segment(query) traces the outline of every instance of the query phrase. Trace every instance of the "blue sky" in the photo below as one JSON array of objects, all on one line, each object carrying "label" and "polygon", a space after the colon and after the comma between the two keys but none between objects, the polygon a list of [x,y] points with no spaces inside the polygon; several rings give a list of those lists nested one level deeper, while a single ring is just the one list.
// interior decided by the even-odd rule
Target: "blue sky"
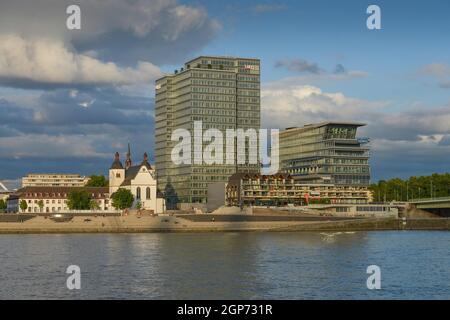
[{"label": "blue sky", "polygon": [[[156,78],[179,67],[187,60],[199,55],[230,55],[261,58],[262,67],[262,118],[264,126],[280,128],[326,120],[342,120],[363,121],[368,124],[360,133],[372,139],[372,175],[374,181],[395,176],[405,177],[448,171],[448,164],[443,160],[450,157],[450,3],[446,1],[217,1],[136,0],[79,1],[82,12],[82,31],[68,31],[65,27],[65,8],[71,1],[43,0],[30,1],[18,0],[0,5],[0,180],[14,180],[29,172],[74,172],[84,174],[105,174],[116,150],[124,153],[129,139],[137,162],[145,150],[153,157],[153,83]],[[381,30],[368,30],[366,26],[367,8],[371,3],[381,7]]]}]

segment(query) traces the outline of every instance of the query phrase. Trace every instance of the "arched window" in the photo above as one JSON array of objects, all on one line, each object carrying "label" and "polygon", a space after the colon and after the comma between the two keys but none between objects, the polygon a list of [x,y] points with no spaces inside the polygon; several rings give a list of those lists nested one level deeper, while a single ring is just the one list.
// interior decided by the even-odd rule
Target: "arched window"
[{"label": "arched window", "polygon": [[150,187],[147,187],[146,190],[146,199],[151,199]]},{"label": "arched window", "polygon": [[141,198],[141,191],[140,187],[137,187],[136,194],[136,198],[139,199]]}]

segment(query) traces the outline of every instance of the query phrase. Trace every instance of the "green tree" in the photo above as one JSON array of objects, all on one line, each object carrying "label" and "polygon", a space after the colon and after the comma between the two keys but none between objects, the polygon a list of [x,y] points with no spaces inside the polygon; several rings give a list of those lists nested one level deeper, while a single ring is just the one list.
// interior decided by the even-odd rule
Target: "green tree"
[{"label": "green tree", "polygon": [[91,210],[100,210],[100,206],[97,201],[93,200],[90,201],[90,205],[89,205]]},{"label": "green tree", "polygon": [[112,196],[112,204],[114,208],[122,210],[131,207],[133,203],[134,199],[133,195],[132,194],[129,190],[121,188],[119,188]]},{"label": "green tree", "polygon": [[106,180],[105,176],[101,175],[91,175],[86,185],[88,187],[108,187],[108,180]]},{"label": "green tree", "polygon": [[142,208],[142,204],[141,201],[137,201],[136,205],[136,209],[140,210]]},{"label": "green tree", "polygon": [[89,194],[87,191],[83,190],[74,190],[76,191],[71,191],[68,196],[68,199],[67,204],[70,210],[89,210],[90,208],[91,199]]},{"label": "green tree", "polygon": [[380,202],[387,201],[405,201],[418,198],[445,197],[450,196],[450,173],[446,173],[442,174],[433,174],[430,176],[421,176],[419,177],[413,176],[407,179],[394,178],[389,180],[381,180],[377,183],[372,184],[370,187],[374,195],[374,201]]},{"label": "green tree", "polygon": [[24,212],[25,212],[26,209],[27,211],[28,206],[26,201],[25,200],[21,200],[19,206],[23,213]]},{"label": "green tree", "polygon": [[39,200],[38,203],[37,203],[40,209],[40,212],[44,211],[43,210],[44,204],[43,200]]},{"label": "green tree", "polygon": [[7,208],[7,203],[2,199],[0,199],[0,211],[5,211]]}]

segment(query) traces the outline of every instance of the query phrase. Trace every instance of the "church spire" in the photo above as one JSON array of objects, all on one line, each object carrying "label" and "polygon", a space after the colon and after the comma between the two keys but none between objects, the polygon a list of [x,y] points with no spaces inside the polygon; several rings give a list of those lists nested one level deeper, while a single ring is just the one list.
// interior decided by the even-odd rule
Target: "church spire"
[{"label": "church spire", "polygon": [[128,147],[127,158],[125,164],[125,169],[127,169],[131,167],[132,166],[131,153],[130,144],[128,141]]}]

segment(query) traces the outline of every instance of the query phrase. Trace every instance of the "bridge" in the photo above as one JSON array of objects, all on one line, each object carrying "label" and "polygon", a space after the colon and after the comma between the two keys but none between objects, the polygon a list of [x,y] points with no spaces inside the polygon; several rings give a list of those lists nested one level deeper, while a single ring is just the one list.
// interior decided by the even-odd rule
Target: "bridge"
[{"label": "bridge", "polygon": [[410,205],[417,209],[426,211],[441,216],[450,217],[450,197],[437,197],[435,198],[413,199],[409,201]]}]

